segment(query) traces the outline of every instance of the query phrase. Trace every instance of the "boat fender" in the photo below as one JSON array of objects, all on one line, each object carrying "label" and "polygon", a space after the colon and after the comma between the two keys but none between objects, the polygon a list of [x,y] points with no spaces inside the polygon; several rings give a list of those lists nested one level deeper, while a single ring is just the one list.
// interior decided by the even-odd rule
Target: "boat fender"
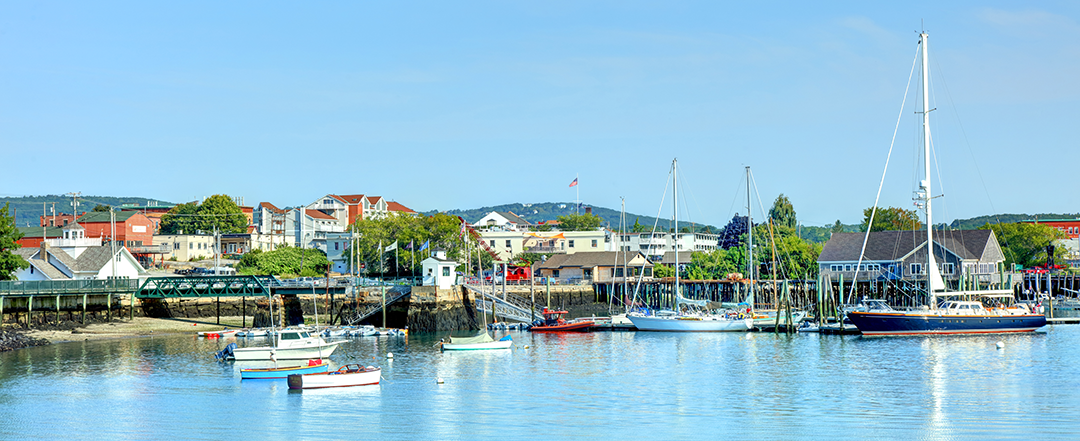
[{"label": "boat fender", "polygon": [[215,354],[215,358],[219,360],[223,360],[234,356],[234,349],[238,346],[234,343],[230,343],[220,351]]},{"label": "boat fender", "polygon": [[738,315],[738,319],[743,319],[745,318],[745,314],[741,312]]}]

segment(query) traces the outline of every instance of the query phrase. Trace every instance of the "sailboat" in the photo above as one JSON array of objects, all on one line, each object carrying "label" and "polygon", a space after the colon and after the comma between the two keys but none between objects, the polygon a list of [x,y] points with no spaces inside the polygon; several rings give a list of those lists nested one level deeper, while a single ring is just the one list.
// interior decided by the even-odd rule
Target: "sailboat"
[{"label": "sailboat", "polygon": [[[675,236],[675,277],[674,281],[675,301],[673,310],[666,310],[651,312],[630,312],[627,317],[639,331],[704,332],[745,331],[753,328],[753,321],[752,317],[736,313],[716,313],[710,312],[708,302],[704,300],[692,300],[681,296],[679,279],[678,248],[678,232]],[[677,232],[678,225],[677,160],[673,160],[672,169],[673,177],[674,220]]]},{"label": "sailboat", "polygon": [[[478,350],[509,349],[513,343],[512,338],[509,334],[498,340],[493,339],[487,330],[486,305],[481,305],[481,309],[483,316],[483,321],[480,333],[474,336],[464,337],[449,337],[450,341],[446,342],[441,340],[438,344],[441,350],[445,351],[452,350],[456,351],[465,350]],[[481,302],[486,304],[486,297],[481,286]],[[494,290],[495,277],[492,277],[492,286]],[[493,302],[493,315],[494,313],[494,300]]]},{"label": "sailboat", "polygon": [[1009,333],[1031,332],[1047,324],[1045,315],[1034,312],[1021,304],[989,309],[979,300],[948,300],[938,305],[937,297],[974,298],[993,299],[996,303],[1013,298],[1012,292],[1008,290],[995,290],[944,292],[945,286],[934,257],[934,241],[931,202],[930,171],[930,147],[928,66],[927,35],[924,31],[920,35],[923,105],[922,109],[924,178],[917,193],[917,202],[924,208],[926,220],[927,289],[931,303],[927,309],[912,311],[895,311],[890,308],[848,312],[848,318],[865,336],[966,334]]}]

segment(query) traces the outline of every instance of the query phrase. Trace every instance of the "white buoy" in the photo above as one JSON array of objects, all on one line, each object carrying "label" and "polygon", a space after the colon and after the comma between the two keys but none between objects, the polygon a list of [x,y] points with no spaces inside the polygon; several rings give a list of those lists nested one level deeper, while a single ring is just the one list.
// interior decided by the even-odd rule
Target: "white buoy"
[{"label": "white buoy", "polygon": [[524,349],[529,349],[529,345],[524,345]]},{"label": "white buoy", "polygon": [[437,377],[436,380],[437,384],[443,384],[444,382],[444,381],[441,377]]},{"label": "white buoy", "polygon": [[390,352],[388,352],[386,356],[389,360],[390,359],[394,358],[394,355]]},{"label": "white buoy", "polygon": [[996,343],[997,350],[998,349],[1003,349],[1005,345],[1004,344],[1002,341],[1000,341]]}]

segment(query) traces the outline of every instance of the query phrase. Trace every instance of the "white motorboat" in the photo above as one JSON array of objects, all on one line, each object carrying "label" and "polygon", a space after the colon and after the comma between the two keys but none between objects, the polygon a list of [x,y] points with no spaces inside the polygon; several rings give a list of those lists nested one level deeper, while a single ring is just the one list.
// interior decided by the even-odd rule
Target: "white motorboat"
[{"label": "white motorboat", "polygon": [[370,366],[365,367],[358,364],[346,364],[335,371],[302,375],[298,374],[289,375],[287,380],[289,389],[313,389],[339,387],[346,387],[370,385],[378,385],[381,378],[381,368]]},{"label": "white motorboat", "polygon": [[313,336],[306,330],[290,330],[278,331],[274,346],[258,347],[249,347],[233,349],[231,354],[226,354],[227,357],[239,361],[266,360],[294,360],[321,359],[329,357],[341,342],[334,342],[328,343],[318,336]]}]

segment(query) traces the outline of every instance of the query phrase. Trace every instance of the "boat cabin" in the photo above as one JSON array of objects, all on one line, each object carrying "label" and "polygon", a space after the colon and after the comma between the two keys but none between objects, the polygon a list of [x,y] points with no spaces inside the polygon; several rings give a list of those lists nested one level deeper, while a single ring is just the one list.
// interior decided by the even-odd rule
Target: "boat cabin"
[{"label": "boat cabin", "polygon": [[569,313],[567,311],[555,310],[551,310],[545,307],[542,311],[544,318],[544,326],[554,326],[563,324],[567,323],[565,319],[563,319],[563,314]]},{"label": "boat cabin", "polygon": [[987,312],[980,301],[945,301],[940,308],[945,314],[956,315],[965,315],[986,314]]}]

